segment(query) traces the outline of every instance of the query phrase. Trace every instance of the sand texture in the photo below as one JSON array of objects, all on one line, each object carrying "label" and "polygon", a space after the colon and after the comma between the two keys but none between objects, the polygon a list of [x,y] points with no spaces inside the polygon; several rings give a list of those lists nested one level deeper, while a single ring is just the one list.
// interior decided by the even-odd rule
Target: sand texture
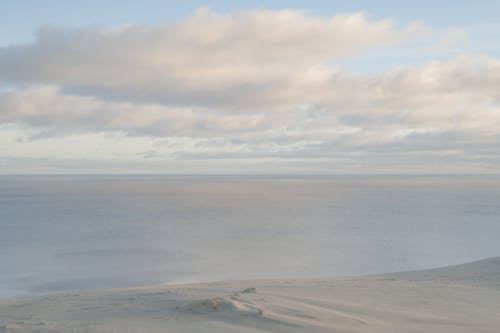
[{"label": "sand texture", "polygon": [[403,332],[500,332],[500,257],[467,264],[431,270],[355,278],[304,280],[278,280],[244,281],[181,285],[171,285],[51,295],[29,299],[9,299],[0,301],[0,332],[27,332],[136,333],[177,332]]}]

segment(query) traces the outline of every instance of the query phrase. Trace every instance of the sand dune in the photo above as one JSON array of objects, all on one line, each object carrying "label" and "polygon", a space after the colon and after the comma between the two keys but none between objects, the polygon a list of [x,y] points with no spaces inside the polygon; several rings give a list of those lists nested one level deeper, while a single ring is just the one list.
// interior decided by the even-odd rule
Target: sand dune
[{"label": "sand dune", "polygon": [[500,257],[467,264],[431,270],[354,278],[306,280],[271,280],[224,282],[169,286],[162,286],[54,295],[30,299],[0,300],[0,332],[83,332],[87,333],[198,332],[415,332],[500,332]]}]

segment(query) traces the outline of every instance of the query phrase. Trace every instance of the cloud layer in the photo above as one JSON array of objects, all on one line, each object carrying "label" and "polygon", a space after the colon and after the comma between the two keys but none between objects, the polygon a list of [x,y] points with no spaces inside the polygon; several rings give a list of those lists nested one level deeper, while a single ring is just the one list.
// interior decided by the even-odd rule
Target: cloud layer
[{"label": "cloud layer", "polygon": [[[0,71],[4,80],[15,83],[31,83],[60,85],[68,92],[95,95],[101,98],[167,104],[180,104],[240,107],[244,105],[265,105],[269,103],[295,103],[295,99],[290,100],[290,89],[299,89],[303,75],[309,75],[308,80],[322,80],[322,71],[314,71],[315,66],[357,53],[368,48],[388,46],[401,41],[416,28],[411,28],[401,31],[395,30],[389,21],[370,21],[363,14],[341,15],[329,19],[305,17],[303,13],[295,11],[261,11],[237,14],[219,15],[202,8],[192,17],[181,23],[154,28],[139,26],[124,27],[108,30],[73,30],[44,27],[38,33],[36,42],[28,45],[17,45],[6,48],[0,52]],[[279,88],[283,90],[281,94],[274,93]],[[263,94],[267,90],[271,90],[273,94]]]},{"label": "cloud layer", "polygon": [[397,67],[387,72],[363,75],[350,73],[334,64],[340,59],[358,54],[370,49],[387,47],[409,42],[421,29],[418,24],[397,30],[389,20],[374,21],[362,14],[340,15],[330,18],[310,17],[298,11],[258,11],[221,15],[202,8],[191,17],[179,23],[157,27],[127,26],[110,29],[70,29],[43,27],[34,43],[0,48],[0,79],[9,89],[0,90],[0,122],[22,124],[38,129],[38,137],[45,137],[97,132],[120,132],[128,135],[164,138],[191,138],[198,149],[181,148],[172,155],[178,158],[263,157],[333,157],[346,154],[351,158],[368,154],[426,152],[429,159],[436,153],[461,155],[468,159],[480,159],[498,144],[500,137],[500,61],[486,56],[462,56],[434,62],[418,67]]}]

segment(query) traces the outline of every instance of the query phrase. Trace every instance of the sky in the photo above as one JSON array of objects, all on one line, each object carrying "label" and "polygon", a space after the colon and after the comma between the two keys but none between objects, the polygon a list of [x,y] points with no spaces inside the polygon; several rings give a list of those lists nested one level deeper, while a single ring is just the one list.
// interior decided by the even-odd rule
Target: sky
[{"label": "sky", "polygon": [[299,1],[69,1],[0,0],[0,174],[33,173],[118,173],[209,174],[421,174],[499,173],[500,160],[500,2],[496,1]]}]

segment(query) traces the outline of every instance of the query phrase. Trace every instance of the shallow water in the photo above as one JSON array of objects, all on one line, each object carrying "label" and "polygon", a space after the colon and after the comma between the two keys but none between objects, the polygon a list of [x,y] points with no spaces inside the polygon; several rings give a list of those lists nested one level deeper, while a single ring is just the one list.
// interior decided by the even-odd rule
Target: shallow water
[{"label": "shallow water", "polygon": [[158,283],[284,277],[320,277],[365,274],[435,267],[500,255],[500,176],[411,177],[393,176],[339,177],[139,176],[1,176],[0,181],[0,298],[49,292],[132,286]]}]

